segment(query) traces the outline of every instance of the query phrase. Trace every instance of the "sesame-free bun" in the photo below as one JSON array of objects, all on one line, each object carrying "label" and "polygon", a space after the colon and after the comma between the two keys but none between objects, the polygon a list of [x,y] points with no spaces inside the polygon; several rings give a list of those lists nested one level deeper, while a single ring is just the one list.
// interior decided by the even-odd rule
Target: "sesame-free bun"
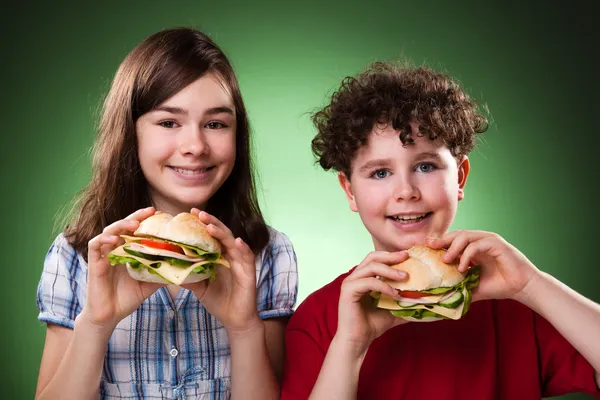
[{"label": "sesame-free bun", "polygon": [[141,222],[138,228],[133,234],[137,236],[152,236],[196,247],[209,252],[221,252],[221,246],[218,240],[209,235],[205,224],[200,221],[197,216],[190,213],[180,213],[174,217],[170,214],[157,211],[154,215]]},{"label": "sesame-free bun", "polygon": [[391,267],[408,273],[408,279],[404,281],[393,281],[385,279],[392,287],[402,291],[421,291],[441,287],[451,287],[456,285],[465,279],[467,273],[462,273],[457,270],[458,262],[447,264],[441,261],[441,257],[445,254],[446,250],[435,250],[426,246],[418,245],[408,249],[409,258],[405,261]]}]

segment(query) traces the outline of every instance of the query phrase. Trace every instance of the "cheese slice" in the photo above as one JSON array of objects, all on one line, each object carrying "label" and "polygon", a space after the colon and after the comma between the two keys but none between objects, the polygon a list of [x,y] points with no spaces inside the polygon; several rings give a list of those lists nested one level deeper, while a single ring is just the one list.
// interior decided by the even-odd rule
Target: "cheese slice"
[{"label": "cheese slice", "polygon": [[[121,246],[110,252],[115,255],[130,258],[135,260],[146,266],[146,268],[150,268],[171,283],[178,285],[182,284],[195,268],[211,262],[207,260],[203,260],[195,263],[187,267],[175,266],[165,261],[150,261],[130,254],[124,251],[123,246]],[[160,263],[160,267],[154,268],[147,265],[151,263],[153,264]]]},{"label": "cheese slice", "polygon": [[[203,261],[204,257],[199,255],[195,252],[182,246],[179,247],[184,251],[185,255],[167,250],[163,249],[157,249],[138,243],[145,238],[140,237],[121,235],[130,249],[147,254],[175,258],[191,262]],[[214,263],[230,268],[230,265],[226,259],[220,254],[218,261],[217,259]]]},{"label": "cheese slice", "polygon": [[[465,304],[464,300],[457,308],[453,309],[444,307],[435,304],[428,305],[418,304],[408,307],[400,307],[395,300],[384,294],[382,294],[376,307],[391,310],[417,310],[424,309],[435,313],[454,320],[460,319]],[[464,298],[466,299],[466,287],[463,291]]]}]

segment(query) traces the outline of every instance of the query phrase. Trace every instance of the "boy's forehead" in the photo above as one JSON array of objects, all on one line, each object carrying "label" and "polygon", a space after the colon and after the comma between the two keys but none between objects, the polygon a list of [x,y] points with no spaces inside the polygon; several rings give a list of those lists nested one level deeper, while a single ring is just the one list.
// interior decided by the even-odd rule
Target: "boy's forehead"
[{"label": "boy's forehead", "polygon": [[430,153],[450,153],[449,149],[439,140],[431,140],[426,136],[416,135],[412,135],[413,143],[403,144],[400,138],[400,132],[390,127],[385,129],[374,129],[368,135],[366,145],[358,149],[355,159],[368,157],[369,158],[385,156],[408,157],[425,152]]}]

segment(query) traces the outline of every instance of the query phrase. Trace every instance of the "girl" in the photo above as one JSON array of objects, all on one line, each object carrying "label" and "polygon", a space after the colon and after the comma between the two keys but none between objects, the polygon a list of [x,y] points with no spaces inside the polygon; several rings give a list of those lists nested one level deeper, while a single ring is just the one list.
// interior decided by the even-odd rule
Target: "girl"
[{"label": "girl", "polygon": [[[40,368],[36,398],[51,399],[130,398],[258,398],[277,398],[284,353],[283,339],[286,320],[291,315],[297,292],[296,256],[288,238],[265,224],[257,202],[249,150],[250,132],[246,111],[232,67],[221,49],[205,35],[193,29],[179,28],[159,32],[147,38],[130,53],[119,67],[104,105],[93,157],[93,178],[80,199],[77,217],[54,242],[47,254],[37,296],[39,320],[47,323],[46,340]],[[219,268],[215,282],[204,281],[180,287],[132,280],[122,265],[112,267],[105,256],[119,244],[121,234],[131,234],[145,218],[160,210],[174,215],[191,209],[208,227],[209,233],[221,241],[231,269]]]}]

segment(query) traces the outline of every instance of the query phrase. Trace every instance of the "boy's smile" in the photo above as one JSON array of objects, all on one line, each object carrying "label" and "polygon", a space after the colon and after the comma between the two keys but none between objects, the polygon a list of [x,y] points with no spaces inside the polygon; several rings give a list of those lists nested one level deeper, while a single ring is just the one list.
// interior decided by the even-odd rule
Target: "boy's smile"
[{"label": "boy's smile", "polygon": [[[412,135],[414,143],[404,146],[399,138],[399,133],[390,126],[376,127],[369,135],[367,145],[358,149],[351,165],[351,175],[349,180],[344,173],[339,173],[339,180],[347,195],[350,207],[353,211],[358,212],[365,226],[372,236],[376,250],[395,251],[408,248],[418,243],[423,243],[426,236],[440,236],[448,230],[455,216],[458,201],[464,197],[464,186],[469,170],[469,162],[466,155],[457,162],[448,148],[438,141],[433,141],[424,136]],[[412,123],[413,133],[418,132],[418,125]]]}]

